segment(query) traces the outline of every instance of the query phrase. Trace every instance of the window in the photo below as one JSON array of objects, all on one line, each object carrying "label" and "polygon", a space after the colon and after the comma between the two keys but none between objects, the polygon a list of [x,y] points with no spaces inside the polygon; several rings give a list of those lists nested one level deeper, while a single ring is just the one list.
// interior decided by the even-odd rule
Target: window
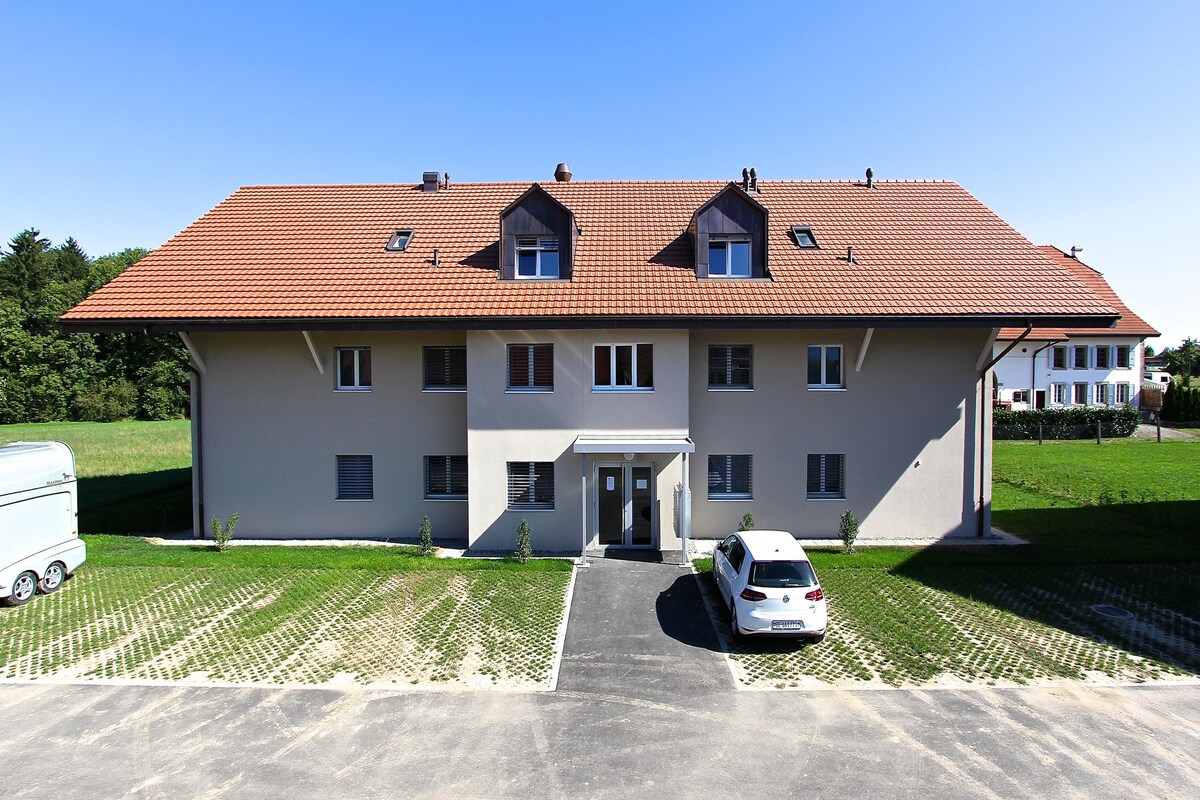
[{"label": "window", "polygon": [[1052,403],[1058,405],[1066,405],[1067,389],[1067,384],[1057,383],[1052,385]]},{"label": "window", "polygon": [[508,344],[507,349],[508,375],[507,389],[511,390],[524,391],[553,391],[553,344]]},{"label": "window", "polygon": [[1116,346],[1116,352],[1115,367],[1121,369],[1128,369],[1131,367],[1130,362],[1130,346]]},{"label": "window", "polygon": [[1072,366],[1076,369],[1088,369],[1088,352],[1089,348],[1086,346],[1075,346],[1073,349],[1073,359]]},{"label": "window", "polygon": [[337,500],[373,500],[373,457],[369,455],[336,455],[337,475]]},{"label": "window", "polygon": [[1016,403],[1029,403],[1029,390],[1022,389],[1020,390],[1014,390],[1012,396],[1011,402]]},{"label": "window", "polygon": [[751,243],[749,238],[739,238],[710,236],[709,243],[709,276],[714,277],[749,277],[751,273]]},{"label": "window", "polygon": [[1105,405],[1111,405],[1111,400],[1110,388],[1109,384],[1103,383],[1097,383],[1095,386],[1095,400],[1096,404]]},{"label": "window", "polygon": [[517,269],[516,274],[518,278],[559,278],[559,241],[557,237],[517,236],[516,244],[517,254]]},{"label": "window", "polygon": [[844,499],[844,454],[808,454],[807,459],[807,499]]},{"label": "window", "polygon": [[1067,369],[1067,348],[1064,346],[1057,346],[1052,348],[1052,358],[1051,365],[1053,369]]},{"label": "window", "polygon": [[1087,395],[1088,393],[1088,384],[1080,382],[1073,384],[1073,395],[1072,402],[1076,405],[1087,405],[1088,401]]},{"label": "window", "polygon": [[424,390],[445,391],[462,391],[466,389],[466,348],[462,346],[428,346],[423,348],[424,373],[423,386]]},{"label": "window", "polygon": [[793,226],[791,230],[798,246],[802,248],[814,248],[818,247],[816,240],[811,228],[806,226]]},{"label": "window", "polygon": [[467,498],[467,456],[450,456],[424,456],[425,490],[425,500],[463,500]]},{"label": "window", "polygon": [[708,460],[708,500],[747,500],[752,498],[751,490],[752,476],[752,457],[748,455],[709,455]]},{"label": "window", "polygon": [[398,229],[390,238],[385,248],[387,251],[404,251],[407,247],[414,233],[412,229]]},{"label": "window", "polygon": [[554,462],[507,462],[508,482],[508,509],[513,510],[554,510]]},{"label": "window", "polygon": [[708,389],[752,389],[752,347],[748,345],[710,345],[708,349]]},{"label": "window", "polygon": [[1095,349],[1095,361],[1094,366],[1098,369],[1108,369],[1110,365],[1110,348],[1106,346],[1097,346]]},{"label": "window", "polygon": [[842,388],[842,348],[836,344],[826,346],[808,346],[808,376],[807,380],[809,388]]},{"label": "window", "polygon": [[370,391],[371,385],[371,353],[370,348],[340,348],[336,350],[338,368],[337,389],[341,391]]},{"label": "window", "polygon": [[594,346],[594,389],[599,390],[649,391],[653,389],[652,344],[606,344]]},{"label": "window", "polygon": [[1116,403],[1122,405],[1127,404],[1131,402],[1130,396],[1131,394],[1131,385],[1126,383],[1116,384]]}]

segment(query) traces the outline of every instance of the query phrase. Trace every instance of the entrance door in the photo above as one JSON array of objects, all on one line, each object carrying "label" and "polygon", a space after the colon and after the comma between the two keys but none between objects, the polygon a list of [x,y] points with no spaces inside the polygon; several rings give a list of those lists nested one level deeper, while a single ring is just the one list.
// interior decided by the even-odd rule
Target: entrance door
[{"label": "entrance door", "polygon": [[1046,400],[1046,390],[1035,390],[1034,396],[1035,400],[1033,408],[1036,409],[1042,409],[1047,407]]},{"label": "entrance door", "polygon": [[599,546],[626,547],[651,547],[654,543],[653,469],[652,465],[627,463],[597,466],[595,483],[597,520],[597,538]]}]

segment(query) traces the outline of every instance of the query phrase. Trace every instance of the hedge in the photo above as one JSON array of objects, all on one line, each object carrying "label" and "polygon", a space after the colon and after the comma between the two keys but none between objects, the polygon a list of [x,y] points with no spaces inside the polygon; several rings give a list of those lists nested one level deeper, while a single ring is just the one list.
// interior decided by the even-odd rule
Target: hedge
[{"label": "hedge", "polygon": [[1161,415],[1163,420],[1175,422],[1187,422],[1200,421],[1200,387],[1193,387],[1173,382],[1168,384],[1164,395]]},{"label": "hedge", "polygon": [[993,439],[1036,439],[1040,437],[1047,439],[1086,439],[1095,437],[1097,422],[1104,437],[1125,437],[1131,435],[1139,423],[1139,414],[1130,404],[1122,407],[1077,407],[1014,411],[997,408],[993,414]]}]

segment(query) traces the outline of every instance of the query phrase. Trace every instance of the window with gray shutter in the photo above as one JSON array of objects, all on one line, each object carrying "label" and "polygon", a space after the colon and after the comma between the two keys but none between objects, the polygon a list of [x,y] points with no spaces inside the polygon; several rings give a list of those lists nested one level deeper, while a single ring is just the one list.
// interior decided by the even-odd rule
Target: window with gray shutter
[{"label": "window with gray shutter", "polygon": [[752,389],[752,348],[748,345],[709,345],[708,386],[711,389]]},{"label": "window with gray shutter", "polygon": [[752,457],[746,453],[738,455],[709,455],[708,460],[708,500],[739,500],[752,498]]},{"label": "window with gray shutter", "polygon": [[844,480],[844,454],[808,454],[807,459],[807,498],[812,499],[841,499],[845,497]]},{"label": "window with gray shutter", "polygon": [[428,346],[423,348],[424,374],[423,386],[424,390],[445,391],[462,391],[467,389],[466,346]]},{"label": "window with gray shutter", "polygon": [[456,499],[466,499],[468,491],[467,470],[467,456],[444,456],[425,456],[425,499],[443,500]]},{"label": "window with gray shutter", "polygon": [[520,391],[553,391],[553,344],[509,344],[507,348],[508,370],[508,389]]},{"label": "window with gray shutter", "polygon": [[554,462],[507,462],[508,482],[508,509],[513,510],[554,510]]},{"label": "window with gray shutter", "polygon": [[337,500],[373,500],[373,457],[369,455],[336,455],[337,475]]}]

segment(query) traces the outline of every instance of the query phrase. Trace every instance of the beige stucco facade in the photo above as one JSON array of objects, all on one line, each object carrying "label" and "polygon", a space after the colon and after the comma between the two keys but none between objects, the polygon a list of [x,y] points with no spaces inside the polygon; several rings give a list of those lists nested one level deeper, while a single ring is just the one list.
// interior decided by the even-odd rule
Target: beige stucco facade
[{"label": "beige stucco facade", "polygon": [[[696,451],[686,457],[692,495],[692,535],[721,537],[749,511],[760,528],[779,527],[805,537],[836,536],[839,516],[850,507],[861,520],[863,538],[973,535],[977,528],[982,445],[984,510],[990,502],[990,440],[980,434],[978,359],[989,346],[991,330],[876,329],[857,369],[866,330],[581,330],[310,333],[322,374],[301,332],[195,334],[190,338],[204,362],[195,429],[203,503],[196,522],[239,512],[239,537],[304,537],[415,538],[423,514],[430,516],[435,538],[458,540],[482,550],[511,550],[521,518],[531,524],[535,549],[568,553],[596,540],[596,464],[652,464],[654,546],[677,548],[675,491],[683,478],[685,456],[675,452],[578,454],[573,447],[580,434],[690,436]],[[653,391],[598,391],[591,385],[595,344],[652,343]],[[506,391],[507,343],[553,344],[555,383],[551,392]],[[506,462],[553,462],[553,510],[509,510]],[[753,390],[717,391],[708,388],[707,357],[709,344],[753,346]],[[468,391],[422,391],[422,346],[467,346]],[[708,499],[708,455],[749,453],[753,460],[752,500]],[[425,500],[423,459],[425,455],[467,455],[468,500]],[[845,455],[845,499],[808,500],[805,491],[806,456],[809,452]],[[371,454],[375,497],[368,501],[336,501],[336,458],[340,454]],[[814,391],[806,386],[806,347],[812,343],[842,346],[845,389]],[[370,391],[336,391],[335,352],[337,347],[371,347],[373,380]]]}]

